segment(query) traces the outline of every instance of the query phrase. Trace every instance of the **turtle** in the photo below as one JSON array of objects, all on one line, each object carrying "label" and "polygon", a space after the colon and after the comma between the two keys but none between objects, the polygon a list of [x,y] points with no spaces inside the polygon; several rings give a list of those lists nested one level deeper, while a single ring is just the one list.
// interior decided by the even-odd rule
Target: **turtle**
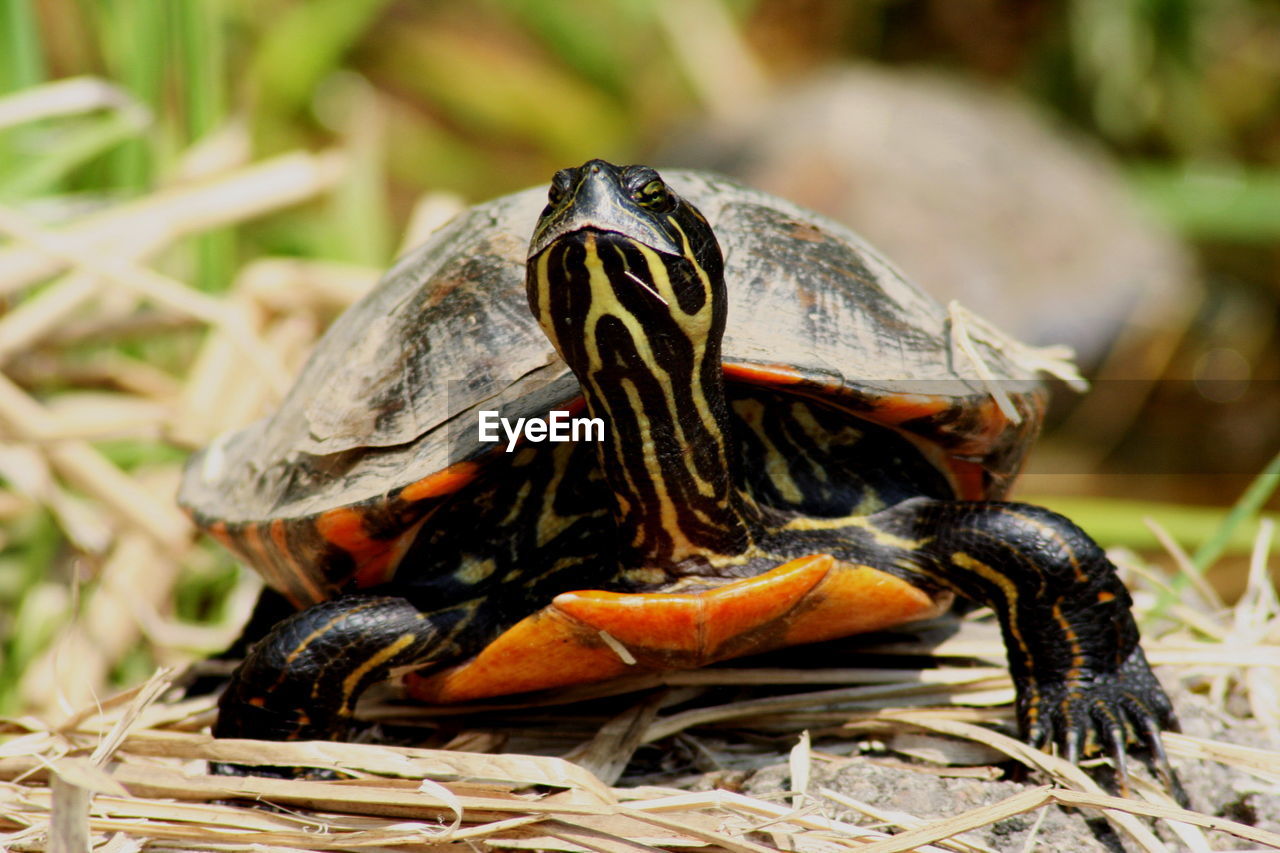
[{"label": "turtle", "polygon": [[428,703],[460,702],[597,681],[628,673],[684,668],[877,630],[941,614],[957,597],[993,608],[1006,642],[1021,734],[1034,746],[1059,749],[1071,761],[1098,747],[1112,754],[1123,780],[1127,744],[1137,741],[1167,770],[1159,732],[1177,726],[1170,703],[1144,656],[1128,593],[1104,551],[1074,523],[1048,509],[1004,500],[1039,429],[1046,385],[1013,343],[993,333],[956,341],[955,319],[852,232],[818,214],[712,174],[595,161],[557,172],[549,185],[467,209],[394,267],[379,285],[330,326],[277,412],[195,454],[185,473],[179,501],[203,529],[263,576],[268,588],[241,646],[248,651],[220,698],[214,736],[275,740],[347,738],[358,698],[370,685],[401,676],[408,694]]}]

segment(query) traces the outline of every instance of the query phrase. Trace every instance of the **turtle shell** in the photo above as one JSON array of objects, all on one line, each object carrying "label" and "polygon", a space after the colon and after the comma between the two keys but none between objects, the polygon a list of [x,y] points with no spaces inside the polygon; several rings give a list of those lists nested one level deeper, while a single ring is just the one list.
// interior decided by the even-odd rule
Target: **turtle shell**
[{"label": "turtle shell", "polygon": [[[219,439],[190,461],[178,498],[197,521],[298,604],[321,600],[352,579],[331,577],[319,556],[326,543],[338,543],[361,565],[357,587],[387,578],[424,513],[418,504],[443,499],[472,479],[503,446],[478,441],[477,411],[497,410],[504,419],[539,416],[579,398],[578,384],[531,316],[524,285],[528,241],[547,196],[544,186],[505,196],[463,212],[395,266],[373,291],[343,314],[326,332],[278,412]],[[780,199],[707,173],[664,170],[664,180],[705,214],[722,245],[729,304],[723,351],[726,380],[787,388],[897,430],[915,442],[950,478],[960,499],[995,499],[1004,495],[1039,427],[1045,394],[1033,365],[1021,363],[1018,346],[991,330],[958,343],[953,315],[910,282],[846,227]]]}]

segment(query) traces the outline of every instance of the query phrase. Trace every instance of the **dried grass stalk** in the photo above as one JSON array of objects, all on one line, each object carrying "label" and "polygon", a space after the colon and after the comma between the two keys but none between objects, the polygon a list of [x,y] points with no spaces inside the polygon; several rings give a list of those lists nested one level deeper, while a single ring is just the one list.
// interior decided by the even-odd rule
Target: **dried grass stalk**
[{"label": "dried grass stalk", "polygon": [[57,709],[78,708],[93,704],[96,692],[107,682],[110,671],[125,653],[136,647],[142,635],[138,611],[155,611],[165,607],[171,598],[178,571],[177,562],[138,531],[123,531],[102,568],[94,594],[86,601],[83,614],[59,634],[46,652],[28,666],[19,685],[26,706],[50,716],[58,715]]},{"label": "dried grass stalk", "polygon": [[[65,479],[113,510],[131,525],[144,531],[163,547],[179,552],[185,548],[192,534],[191,522],[169,502],[158,499],[86,442],[58,441],[42,446],[42,451]],[[44,407],[5,376],[0,373],[0,422],[12,436],[37,443],[46,434],[56,433],[56,422]]]},{"label": "dried grass stalk", "polygon": [[[332,188],[346,171],[345,157],[340,153],[332,151],[315,154],[297,152],[286,154],[216,178],[155,193],[143,199],[84,218],[56,233],[58,246],[73,246],[90,256],[109,257],[117,254],[122,244],[130,246],[129,258],[145,259],[183,237],[243,221],[309,199]],[[29,245],[0,248],[0,296],[11,294],[65,270],[78,262],[57,251],[44,251],[32,240]],[[11,225],[30,236],[30,229],[21,218],[6,217],[0,229],[8,230]]]},{"label": "dried grass stalk", "polygon": [[60,326],[98,292],[98,281],[95,277],[83,274],[72,274],[24,302],[0,319],[0,366],[29,349]]},{"label": "dried grass stalk", "polygon": [[106,109],[116,109],[127,115],[135,125],[141,127],[148,120],[149,112],[143,103],[125,89],[100,78],[87,76],[78,76],[30,87],[0,98],[0,129],[61,116],[74,115]]}]

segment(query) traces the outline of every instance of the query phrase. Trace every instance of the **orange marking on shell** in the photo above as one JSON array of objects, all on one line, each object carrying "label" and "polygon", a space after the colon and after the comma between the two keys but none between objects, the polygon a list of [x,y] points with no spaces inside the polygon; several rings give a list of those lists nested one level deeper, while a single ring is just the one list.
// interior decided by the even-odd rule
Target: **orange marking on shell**
[{"label": "orange marking on shell", "polygon": [[270,537],[270,541],[264,537],[264,525],[257,523],[246,523],[240,527],[243,556],[262,576],[267,585],[282,593],[296,605],[303,606],[314,604],[324,600],[327,596],[309,573],[300,570],[293,560],[284,536],[284,520],[276,519],[268,526],[266,532]]},{"label": "orange marking on shell", "polygon": [[299,562],[287,537],[286,519],[274,519],[269,526],[269,532],[274,548],[274,556],[284,562],[287,571],[280,578],[276,589],[281,589],[295,604],[308,605],[317,603],[328,597],[322,586],[322,582],[313,571]]},{"label": "orange marking on shell", "polygon": [[[692,668],[717,660],[876,629],[942,612],[950,598],[935,599],[904,581],[871,568],[840,563],[826,553],[798,558],[760,575],[696,593],[625,594],[599,591],[578,591],[557,596],[553,604],[519,622],[466,663],[425,676],[410,675],[407,686],[414,696],[428,702],[447,703],[603,680],[622,674],[674,668]],[[615,650],[604,634],[626,651]],[[635,663],[622,659],[628,653]]]},{"label": "orange marking on shell", "polygon": [[956,490],[957,498],[964,500],[983,500],[991,497],[988,493],[986,473],[984,468],[981,464],[967,460],[949,457],[946,463],[952,474],[952,480]]},{"label": "orange marking on shell", "polygon": [[475,462],[463,461],[454,464],[404,487],[400,493],[400,498],[410,503],[454,493],[473,481],[478,473],[479,467]]},{"label": "orange marking on shell", "polygon": [[272,521],[269,527],[269,534],[277,552],[300,577],[306,574],[294,558],[287,539],[287,533],[284,519],[277,519]]},{"label": "orange marking on shell", "polygon": [[728,378],[766,386],[787,385],[797,384],[806,381],[805,377],[792,367],[776,364],[767,365],[763,364],[737,363],[724,362],[723,367],[724,375]]},{"label": "orange marking on shell", "polygon": [[389,581],[393,573],[394,565],[393,558],[397,557],[396,551],[403,549],[389,549],[372,557],[360,561],[359,566],[354,575],[354,581],[357,588],[364,589]]},{"label": "orange marking on shell", "polygon": [[239,546],[247,561],[259,571],[270,582],[278,581],[278,573],[262,536],[261,525],[255,522],[250,522],[239,526],[240,537]]},{"label": "orange marking on shell", "polygon": [[963,443],[952,446],[953,453],[968,455],[977,455],[987,453],[1011,432],[1030,438],[1034,435],[1043,417],[1046,405],[1046,396],[1042,393],[1016,396],[1012,402],[1023,418],[1021,426],[1012,423],[994,399],[987,399],[977,404],[976,422],[979,426],[964,437]]},{"label": "orange marking on shell", "polygon": [[206,532],[223,546],[234,553],[238,554],[238,550],[228,530],[226,522],[220,520],[209,524],[206,528]]},{"label": "orange marking on shell", "polygon": [[897,394],[882,398],[876,401],[871,419],[885,425],[898,425],[915,419],[929,417],[939,414],[951,406],[953,401],[948,398],[933,395],[913,394]]},{"label": "orange marking on shell", "polygon": [[399,547],[400,538],[384,540],[371,538],[364,523],[364,515],[358,510],[348,507],[340,507],[322,513],[316,520],[316,528],[327,542],[347,552],[353,559],[357,567],[354,577],[357,588],[366,588],[386,581],[394,567],[393,560],[403,549]]},{"label": "orange marking on shell", "polygon": [[1012,425],[1008,418],[994,399],[986,399],[977,405],[978,412],[976,420],[980,427],[967,437],[964,443],[954,448],[955,453],[974,454],[988,451],[1002,435],[1009,431]]},{"label": "orange marking on shell", "polygon": [[340,507],[322,513],[316,520],[317,528],[325,540],[354,555],[368,551],[373,542],[368,535],[364,525],[364,515],[357,510],[347,507]]},{"label": "orange marking on shell", "polygon": [[418,532],[430,516],[428,515],[414,524],[394,539],[379,543],[385,545],[385,551],[378,554],[359,566],[354,576],[356,586],[362,589],[391,581],[401,560],[415,540]]}]

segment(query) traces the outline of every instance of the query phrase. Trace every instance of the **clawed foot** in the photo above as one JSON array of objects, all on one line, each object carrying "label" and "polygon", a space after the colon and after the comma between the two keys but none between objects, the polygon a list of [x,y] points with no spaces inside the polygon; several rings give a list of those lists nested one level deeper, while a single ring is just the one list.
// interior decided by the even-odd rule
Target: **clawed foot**
[{"label": "clawed foot", "polygon": [[1181,805],[1187,805],[1187,796],[1170,765],[1161,738],[1161,731],[1179,731],[1172,705],[1150,669],[1140,647],[1136,648],[1118,671],[1091,674],[1076,681],[1033,682],[1019,694],[1018,715],[1024,736],[1031,745],[1042,749],[1054,744],[1062,757],[1075,764],[1088,752],[1104,751],[1113,761],[1121,793],[1128,794],[1127,744],[1132,740],[1146,745],[1161,781]]}]

